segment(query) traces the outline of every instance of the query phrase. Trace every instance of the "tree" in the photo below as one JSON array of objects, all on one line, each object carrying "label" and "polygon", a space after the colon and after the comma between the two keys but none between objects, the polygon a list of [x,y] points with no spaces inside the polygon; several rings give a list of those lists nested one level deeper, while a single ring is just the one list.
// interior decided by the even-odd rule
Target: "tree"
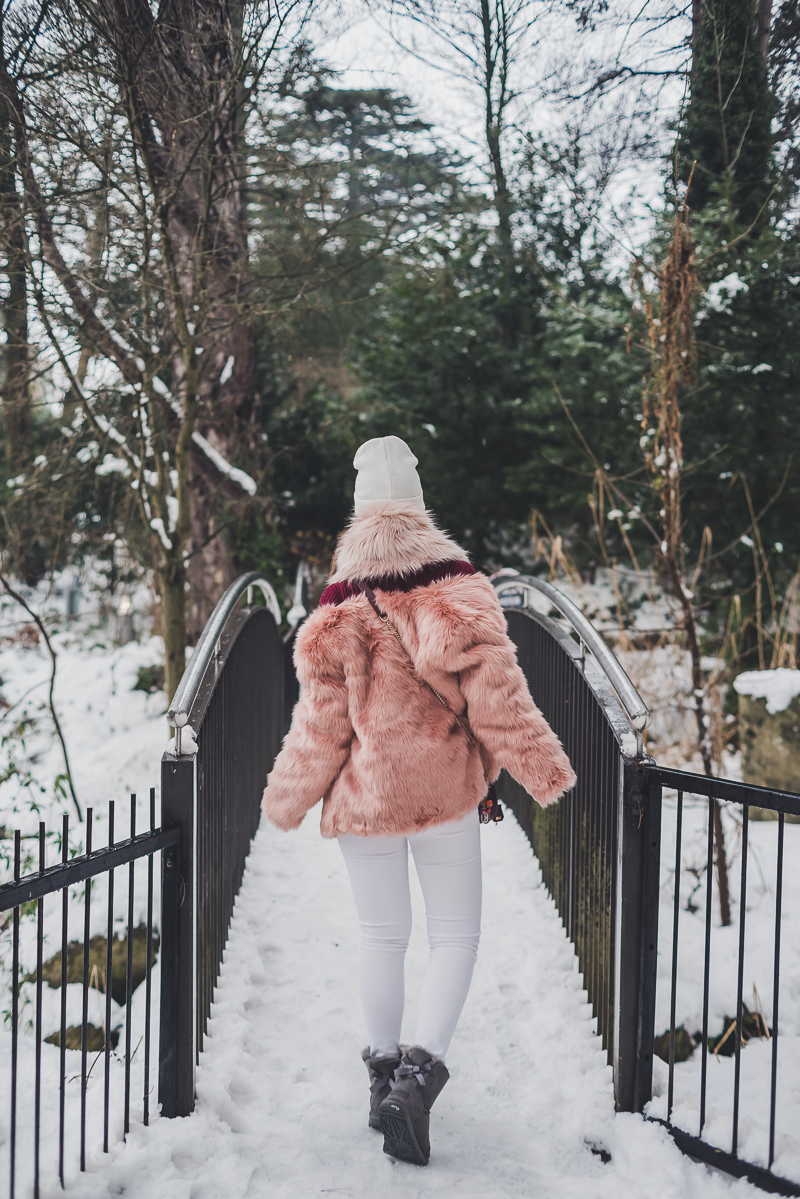
[{"label": "tree", "polygon": [[771,0],[698,0],[693,9],[692,57],[689,101],[681,123],[679,143],[680,175],[684,182],[692,176],[692,193],[688,200],[696,213],[715,200],[724,207],[723,219],[728,238],[733,237],[735,224],[752,227],[764,220],[766,204],[771,191],[770,171],[772,148],[770,125],[773,105],[768,82],[767,53]]},{"label": "tree", "polygon": [[234,509],[247,505],[258,490],[251,474],[232,464],[242,462],[259,473],[260,423],[255,381],[256,343],[248,270],[243,132],[247,108],[263,87],[284,76],[292,54],[285,40],[303,18],[300,5],[225,4],[222,0],[162,4],[156,12],[136,2],[42,1],[5,17],[0,87],[11,130],[25,216],[25,263],[30,291],[60,373],[67,408],[90,427],[101,469],[119,472],[136,492],[141,522],[147,531],[161,601],[170,696],[182,674],[187,636],[185,591],[191,585],[189,632],[197,633],[234,568],[219,526],[220,491]]},{"label": "tree", "polygon": [[[544,328],[542,313],[543,284],[539,276],[521,256],[511,263],[498,257],[490,232],[471,222],[444,242],[433,238],[417,267],[377,294],[375,315],[359,340],[354,358],[362,382],[363,437],[395,433],[408,440],[419,459],[427,498],[447,528],[461,538],[481,567],[495,562],[503,545],[517,540],[531,508],[528,495],[506,488],[508,476],[531,457],[531,438],[520,436],[519,414],[538,375],[536,359]],[[508,310],[520,314],[512,344],[506,339]]]},{"label": "tree", "polygon": [[531,78],[525,78],[525,69],[537,40],[538,24],[548,12],[548,6],[539,0],[470,0],[469,4],[454,0],[389,0],[386,6],[390,14],[407,17],[422,36],[409,35],[399,25],[395,31],[396,40],[408,45],[415,55],[434,62],[440,69],[466,83],[481,107],[484,144],[481,154],[497,217],[498,242],[503,253],[510,254],[513,238],[514,199],[509,179],[507,136],[511,130],[514,107],[522,94],[531,90]]},{"label": "tree", "polygon": [[[795,194],[800,180],[800,149],[798,145],[798,131],[800,127],[800,7],[796,0],[782,0],[775,8],[768,46],[768,61],[771,85],[776,108],[773,124],[773,133],[782,174],[791,193]],[[765,1],[763,8],[769,7]]]},{"label": "tree", "polygon": [[[394,280],[415,269],[427,238],[455,225],[481,202],[462,185],[460,161],[441,147],[430,124],[422,120],[408,99],[385,89],[340,89],[321,70],[318,79],[258,115],[270,134],[259,139],[249,196],[256,295],[269,316],[262,324],[259,339],[263,426],[274,515],[273,534],[249,520],[232,532],[238,562],[285,573],[302,557],[326,575],[335,539],[352,509],[352,454],[367,434],[353,366],[353,349],[374,322],[379,299]],[[305,289],[287,290],[285,280],[306,279]]]},{"label": "tree", "polygon": [[25,265],[24,219],[19,190],[10,116],[5,98],[0,95],[0,244],[5,261],[7,288],[3,304],[3,322],[5,335],[4,372],[2,391],[2,426],[7,461],[12,465],[16,462],[28,436],[30,421],[30,368],[28,338],[28,298]]}]

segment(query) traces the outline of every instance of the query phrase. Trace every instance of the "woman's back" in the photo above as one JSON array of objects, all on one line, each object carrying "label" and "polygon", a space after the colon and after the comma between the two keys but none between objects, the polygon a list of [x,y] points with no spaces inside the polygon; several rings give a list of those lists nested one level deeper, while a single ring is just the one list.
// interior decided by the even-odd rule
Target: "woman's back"
[{"label": "woman's back", "polygon": [[[330,838],[341,832],[368,835],[397,835],[458,818],[479,805],[490,783],[504,766],[545,804],[571,784],[572,774],[559,743],[531,701],[506,631],[504,617],[490,582],[472,569],[460,547],[437,529],[427,512],[391,500],[354,519],[337,547],[337,568],[318,608],[299,631],[294,659],[304,692],[265,796],[265,811],[280,827],[294,827],[310,807],[324,794],[321,832]],[[376,616],[358,585],[369,582],[403,643]],[[452,714],[467,718],[475,738],[472,744]]]}]

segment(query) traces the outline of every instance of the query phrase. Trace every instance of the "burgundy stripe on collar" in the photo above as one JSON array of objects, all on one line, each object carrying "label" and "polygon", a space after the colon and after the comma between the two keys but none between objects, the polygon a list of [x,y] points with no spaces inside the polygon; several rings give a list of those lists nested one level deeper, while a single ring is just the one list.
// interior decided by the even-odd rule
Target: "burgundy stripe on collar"
[{"label": "burgundy stripe on collar", "polygon": [[[372,588],[386,592],[408,592],[417,587],[423,587],[446,578],[471,575],[477,573],[472,565],[466,561],[451,561],[429,564],[410,574],[404,575],[389,575],[365,580]],[[354,581],[347,580],[331,584],[323,591],[319,605],[337,605],[350,598],[357,596],[361,592]]]}]

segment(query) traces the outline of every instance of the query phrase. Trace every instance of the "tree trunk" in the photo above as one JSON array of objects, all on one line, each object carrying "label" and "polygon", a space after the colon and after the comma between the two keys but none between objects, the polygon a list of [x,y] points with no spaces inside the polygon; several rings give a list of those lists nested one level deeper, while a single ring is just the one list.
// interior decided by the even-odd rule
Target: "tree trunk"
[{"label": "tree trunk", "polygon": [[180,560],[176,560],[159,573],[158,577],[165,648],[165,686],[168,702],[172,700],[185,668],[186,632],[186,598],[185,594],[186,572]]},{"label": "tree trunk", "polygon": [[[190,645],[195,643],[222,593],[234,580],[236,573],[224,532],[219,530],[221,525],[218,496],[219,480],[211,466],[203,463],[198,455],[193,458],[190,481],[191,507],[191,529],[187,575],[189,582],[187,622],[187,633]],[[215,431],[207,430],[207,436],[210,443],[227,457],[231,451],[229,446],[222,447]]]},{"label": "tree trunk", "polygon": [[26,263],[22,208],[20,197],[16,189],[16,170],[12,131],[5,98],[0,94],[0,234],[8,284],[7,298],[3,306],[6,337],[5,357],[5,378],[2,393],[2,419],[6,458],[10,464],[16,462],[26,445],[30,429],[30,400]]},{"label": "tree trunk", "polygon": [[702,23],[703,7],[703,0],[692,0],[692,45],[696,46],[698,40],[700,29]]},{"label": "tree trunk", "polygon": [[[508,52],[507,33],[502,12],[495,9],[494,17],[488,0],[481,0],[480,10],[483,41],[483,76],[485,133],[491,168],[493,188],[498,219],[498,232],[503,252],[510,256],[513,243],[511,219],[513,207],[503,163],[501,137],[508,96],[505,80]],[[499,23],[497,37],[493,34],[495,22]]]},{"label": "tree trunk", "polygon": [[767,64],[771,29],[772,7],[772,0],[756,0],[756,36],[765,65]]},{"label": "tree trunk", "polygon": [[[109,0],[103,7],[109,39],[118,46],[122,98],[139,129],[144,153],[152,164],[156,193],[163,197],[164,236],[174,257],[172,292],[167,301],[170,344],[162,346],[172,360],[173,392],[186,407],[186,353],[197,354],[196,429],[227,462],[257,476],[262,453],[256,381],[257,350],[255,330],[250,312],[241,107],[243,101],[239,67],[241,7],[221,0],[166,0],[154,20],[150,8],[133,0]],[[236,573],[229,546],[219,528],[230,518],[239,516],[254,500],[235,482],[228,480],[195,444],[192,448],[188,557],[189,601],[188,638],[195,641],[218,599]]]}]

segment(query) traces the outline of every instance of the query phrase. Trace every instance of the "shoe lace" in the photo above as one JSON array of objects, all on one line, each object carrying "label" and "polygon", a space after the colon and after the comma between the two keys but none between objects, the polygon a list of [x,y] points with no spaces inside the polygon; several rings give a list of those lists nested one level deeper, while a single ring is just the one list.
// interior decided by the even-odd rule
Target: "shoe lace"
[{"label": "shoe lace", "polygon": [[428,1062],[421,1065],[403,1061],[394,1074],[394,1078],[397,1083],[402,1077],[416,1076],[420,1086],[426,1086],[426,1076],[430,1071],[432,1067],[432,1062]]}]

